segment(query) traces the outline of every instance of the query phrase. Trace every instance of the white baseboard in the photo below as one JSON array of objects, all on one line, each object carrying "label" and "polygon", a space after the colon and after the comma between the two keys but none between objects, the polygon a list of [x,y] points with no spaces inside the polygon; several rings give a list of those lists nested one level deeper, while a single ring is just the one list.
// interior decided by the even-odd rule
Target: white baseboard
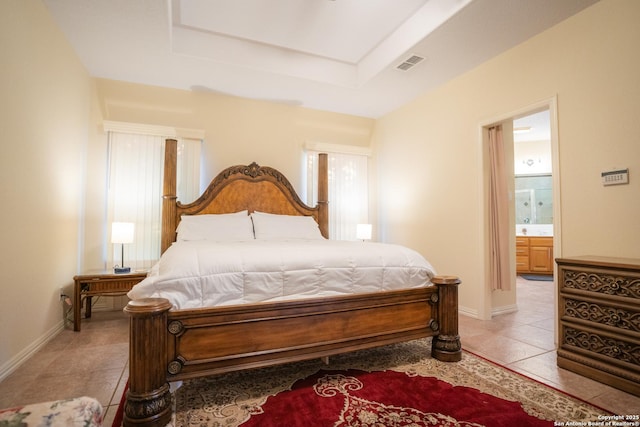
[{"label": "white baseboard", "polygon": [[47,331],[37,339],[11,359],[0,366],[0,381],[3,380],[16,370],[39,350],[61,332],[65,326],[65,321],[63,319],[53,327]]},{"label": "white baseboard", "polygon": [[478,312],[477,310],[462,306],[459,306],[458,311],[458,313],[473,318],[478,319]]},{"label": "white baseboard", "polygon": [[[517,305],[513,304],[514,305],[510,305],[493,308],[491,312],[491,316],[493,316],[516,312],[518,309]],[[459,306],[458,313],[476,319],[480,319],[478,312],[478,310],[472,309],[467,307]]]},{"label": "white baseboard", "polygon": [[518,308],[516,304],[515,304],[504,306],[493,308],[491,312],[492,316],[492,317],[498,315],[506,314],[510,313],[515,312],[519,309]]}]

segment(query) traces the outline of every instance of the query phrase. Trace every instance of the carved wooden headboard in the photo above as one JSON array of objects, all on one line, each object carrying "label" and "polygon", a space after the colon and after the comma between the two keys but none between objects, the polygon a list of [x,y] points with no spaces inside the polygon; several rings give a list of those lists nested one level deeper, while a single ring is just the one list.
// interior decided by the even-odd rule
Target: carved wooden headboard
[{"label": "carved wooden headboard", "polygon": [[276,169],[260,166],[254,162],[249,165],[240,165],[229,167],[218,174],[199,198],[192,203],[184,204],[177,201],[176,191],[177,151],[177,140],[167,139],[165,147],[164,180],[163,187],[162,230],[161,250],[162,254],[176,240],[176,230],[182,215],[214,214],[231,213],[244,210],[280,214],[313,216],[318,223],[322,235],[328,239],[328,201],[327,154],[320,154],[319,163],[318,192],[318,203],[314,208],[303,203],[286,177]]}]

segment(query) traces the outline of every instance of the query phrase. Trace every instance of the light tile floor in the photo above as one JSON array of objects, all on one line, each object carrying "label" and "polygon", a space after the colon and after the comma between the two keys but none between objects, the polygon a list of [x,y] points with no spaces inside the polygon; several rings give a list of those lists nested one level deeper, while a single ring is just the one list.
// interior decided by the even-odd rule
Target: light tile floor
[{"label": "light tile floor", "polygon": [[114,417],[128,377],[128,317],[123,311],[94,311],[91,319],[83,319],[81,332],[74,332],[71,321],[64,330],[0,383],[0,408],[6,408],[33,403],[85,396],[95,397],[106,410],[104,426],[111,426]]},{"label": "light tile floor", "polygon": [[[92,319],[83,319],[81,332],[74,332],[71,324],[14,372],[0,383],[0,408],[88,395],[97,398],[106,409],[105,427],[111,425],[128,376],[128,317],[121,311],[108,312],[94,312]],[[500,315],[489,321],[483,321],[460,315],[460,331],[463,348],[516,371],[590,402],[616,414],[640,414],[640,398],[618,390],[557,367],[555,358],[554,327],[554,282],[535,282],[518,278],[518,310],[513,313]]]},{"label": "light tile floor", "polygon": [[480,320],[465,316],[459,317],[459,327],[463,348],[532,378],[575,396],[616,414],[623,415],[629,414],[636,415],[640,414],[640,398],[566,370],[558,368],[556,364],[555,321],[556,314],[554,281],[530,281],[517,277],[517,304],[518,310],[512,313],[499,315],[488,321]]}]

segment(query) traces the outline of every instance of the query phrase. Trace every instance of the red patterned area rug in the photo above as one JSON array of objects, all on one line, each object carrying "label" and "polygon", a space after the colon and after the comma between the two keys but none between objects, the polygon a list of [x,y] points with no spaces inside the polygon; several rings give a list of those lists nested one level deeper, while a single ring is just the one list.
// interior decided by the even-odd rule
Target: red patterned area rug
[{"label": "red patterned area rug", "polygon": [[561,423],[598,421],[598,416],[609,414],[570,396],[468,353],[463,353],[463,361],[455,363],[444,363],[430,357],[430,339],[425,339],[332,357],[328,366],[316,360],[187,381],[175,393],[174,426],[236,426],[251,427],[374,426],[378,427],[397,426],[552,426]]}]

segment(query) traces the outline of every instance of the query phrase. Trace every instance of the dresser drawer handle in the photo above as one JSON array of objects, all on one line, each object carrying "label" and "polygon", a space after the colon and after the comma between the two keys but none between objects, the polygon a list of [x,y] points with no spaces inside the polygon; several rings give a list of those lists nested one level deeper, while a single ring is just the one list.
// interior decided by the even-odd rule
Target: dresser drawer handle
[{"label": "dresser drawer handle", "polygon": [[612,288],[616,291],[623,289],[625,284],[627,283],[627,281],[623,279],[618,279],[612,284]]},{"label": "dresser drawer handle", "polygon": [[618,355],[622,353],[622,352],[619,347],[615,346],[613,347],[612,348],[612,352],[616,355]]},{"label": "dresser drawer handle", "polygon": [[617,324],[621,322],[621,317],[615,314],[614,313],[611,317],[612,322],[615,324]]}]

